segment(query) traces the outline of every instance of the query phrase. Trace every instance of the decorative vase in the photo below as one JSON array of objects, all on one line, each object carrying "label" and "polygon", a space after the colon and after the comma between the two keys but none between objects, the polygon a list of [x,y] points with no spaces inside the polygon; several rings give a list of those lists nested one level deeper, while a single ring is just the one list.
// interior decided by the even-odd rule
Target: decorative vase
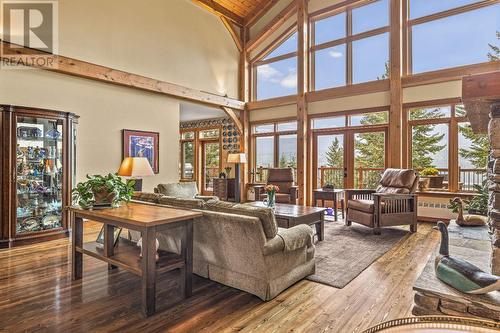
[{"label": "decorative vase", "polygon": [[265,202],[267,206],[267,207],[272,208],[276,207],[275,206],[275,191],[269,191],[271,192],[267,192],[267,198]]}]

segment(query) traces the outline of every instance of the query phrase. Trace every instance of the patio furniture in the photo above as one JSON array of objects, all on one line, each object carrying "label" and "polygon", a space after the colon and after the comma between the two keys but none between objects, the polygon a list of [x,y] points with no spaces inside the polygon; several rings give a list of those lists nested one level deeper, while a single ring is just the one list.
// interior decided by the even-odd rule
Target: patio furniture
[{"label": "patio furniture", "polygon": [[[276,194],[276,203],[297,204],[298,194],[298,187],[294,185],[294,174],[292,168],[272,168],[268,170],[268,177],[267,184],[277,185],[280,190]],[[265,193],[260,195],[260,200],[264,200],[267,196]]]},{"label": "patio furniture", "polygon": [[416,232],[417,228],[417,196],[415,193],[418,188],[419,177],[417,171],[409,169],[386,169],[380,181],[380,184],[376,190],[364,189],[353,189],[345,190],[345,198],[347,206],[346,226],[350,226],[352,222],[358,223],[374,229],[374,234],[380,234],[383,227],[406,225],[410,225],[410,232]]}]

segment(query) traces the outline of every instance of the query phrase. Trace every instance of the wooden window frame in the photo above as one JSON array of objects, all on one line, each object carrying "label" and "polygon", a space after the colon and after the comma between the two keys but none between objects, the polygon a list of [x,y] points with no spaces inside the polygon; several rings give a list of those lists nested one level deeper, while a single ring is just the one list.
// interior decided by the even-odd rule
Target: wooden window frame
[{"label": "wooden window frame", "polygon": [[[352,34],[353,27],[352,14],[353,10],[382,0],[366,0],[359,1],[326,11],[319,11],[312,14],[309,21],[310,38],[309,53],[310,51],[309,62],[310,74],[309,87],[309,91],[314,92],[344,87],[348,87],[360,84],[364,84],[372,82],[383,81],[381,80],[375,80],[353,84],[353,57],[352,46],[353,42],[367,38],[387,33],[389,34],[388,45],[387,45],[390,63],[390,47],[391,33],[390,29],[391,25],[391,1],[388,0],[388,11],[389,25],[373,29],[356,34]],[[319,90],[315,89],[315,58],[316,52],[328,48],[340,45],[346,44],[346,84],[338,87],[331,87]],[[315,22],[346,12],[346,36],[338,39],[315,45]]]},{"label": "wooden window frame", "polygon": [[[459,183],[460,179],[459,168],[459,147],[458,143],[459,137],[459,125],[462,123],[470,123],[466,116],[456,116],[456,106],[462,104],[461,98],[456,98],[452,99],[447,99],[421,102],[404,104],[403,109],[403,123],[405,128],[403,130],[403,151],[408,153],[403,155],[403,165],[409,168],[412,168],[412,127],[420,125],[432,124],[436,125],[440,124],[444,124],[448,125],[448,184],[448,190],[442,190],[443,193],[469,193],[471,191],[459,190]],[[409,114],[412,109],[423,108],[444,107],[442,106],[451,107],[451,112],[449,117],[438,118],[418,120],[409,120]]]},{"label": "wooden window frame", "polygon": [[419,75],[436,72],[446,71],[455,68],[468,68],[472,66],[483,66],[491,63],[487,61],[486,62],[478,63],[455,67],[450,67],[428,71],[428,72],[413,74],[413,56],[412,33],[412,28],[417,25],[423,24],[437,20],[465,13],[478,9],[499,4],[500,0],[486,0],[450,9],[413,19],[410,19],[410,0],[403,0],[403,7],[402,5],[403,14],[403,76]]},{"label": "wooden window frame", "polygon": [[[198,131],[195,129],[180,129],[180,138],[179,142],[180,146],[180,182],[197,182],[197,143]],[[184,155],[183,144],[187,142],[193,142],[193,153],[194,157],[193,166],[193,178],[184,178]],[[194,137],[191,139],[183,139],[183,133],[193,133]]]},{"label": "wooden window frame", "polygon": [[[279,142],[280,136],[287,135],[298,135],[298,130],[284,131],[278,131],[278,125],[284,123],[295,122],[298,120],[295,118],[280,118],[280,119],[260,121],[255,121],[250,124],[251,130],[251,161],[250,165],[253,170],[258,170],[256,154],[257,152],[256,146],[256,142],[258,137],[264,137],[273,138],[274,149],[273,156],[273,166],[271,167],[277,168],[279,165]],[[254,130],[255,126],[266,125],[266,124],[271,125],[271,123],[274,127],[272,132],[260,133],[255,133]]]},{"label": "wooden window frame", "polygon": [[[316,185],[318,180],[317,170],[318,166],[317,155],[317,146],[315,141],[318,136],[325,135],[332,135],[343,134],[346,139],[344,153],[344,166],[348,172],[354,172],[354,166],[348,161],[347,156],[349,150],[354,148],[354,142],[348,137],[357,133],[376,132],[383,132],[385,136],[385,167],[389,162],[389,157],[391,153],[391,146],[389,142],[389,127],[390,117],[389,106],[382,106],[362,109],[358,109],[310,115],[308,127],[310,134],[310,140],[309,144],[312,152],[310,164],[312,173],[311,178],[311,183],[308,185],[311,192]],[[350,117],[370,113],[376,113],[379,112],[387,112],[389,118],[387,124],[377,124],[365,126],[355,126],[349,125]],[[313,120],[320,118],[340,117],[338,116],[345,116],[344,127],[339,127],[316,129],[313,128]],[[345,184],[346,188],[354,188],[354,178]]]},{"label": "wooden window frame", "polygon": [[[273,41],[262,51],[252,59],[251,59],[249,63],[251,70],[250,80],[252,89],[251,90],[251,101],[261,101],[266,99],[257,100],[257,68],[262,65],[269,64],[288,59],[295,57],[298,57],[298,46],[297,51],[278,56],[268,59],[262,60],[280,46],[297,31],[297,25],[292,25],[287,29],[278,37]],[[291,95],[278,96],[270,99],[285,97],[288,96],[295,96],[296,94]],[[297,67],[301,66],[297,61]]]}]

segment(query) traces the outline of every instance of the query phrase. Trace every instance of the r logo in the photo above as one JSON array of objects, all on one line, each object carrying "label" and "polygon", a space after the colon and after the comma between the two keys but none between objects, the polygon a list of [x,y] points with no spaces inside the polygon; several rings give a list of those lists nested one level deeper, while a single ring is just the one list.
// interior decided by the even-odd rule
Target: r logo
[{"label": "r logo", "polygon": [[26,1],[6,0],[1,2],[2,6],[3,36],[3,40],[12,44],[10,47],[14,48],[18,45],[39,50],[52,54],[57,53],[57,7],[58,3],[55,1]]}]

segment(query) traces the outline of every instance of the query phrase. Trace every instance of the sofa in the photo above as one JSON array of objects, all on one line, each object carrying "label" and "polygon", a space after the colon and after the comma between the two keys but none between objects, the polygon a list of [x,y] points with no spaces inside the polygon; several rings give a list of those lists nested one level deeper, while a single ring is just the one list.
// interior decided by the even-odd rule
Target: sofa
[{"label": "sofa", "polygon": [[[134,201],[196,210],[203,213],[203,217],[196,219],[194,225],[193,273],[231,287],[251,293],[266,301],[275,297],[284,290],[307,276],[315,272],[313,232],[309,226],[302,225],[287,229],[278,228],[273,211],[268,208],[226,202],[215,199],[206,200],[195,198],[183,198],[155,193],[136,192],[133,197]],[[159,233],[157,237],[160,245],[160,249],[180,254],[181,228],[167,233]],[[133,241],[140,239],[140,233],[131,231],[130,236]]]}]

